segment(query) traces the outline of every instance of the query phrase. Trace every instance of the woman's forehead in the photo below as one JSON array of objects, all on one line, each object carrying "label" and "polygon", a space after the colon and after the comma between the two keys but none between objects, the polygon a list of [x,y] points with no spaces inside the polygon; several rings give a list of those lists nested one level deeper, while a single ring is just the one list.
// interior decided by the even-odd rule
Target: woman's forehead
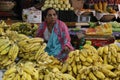
[{"label": "woman's forehead", "polygon": [[47,14],[54,13],[55,13],[57,12],[53,9],[49,10],[48,10]]}]

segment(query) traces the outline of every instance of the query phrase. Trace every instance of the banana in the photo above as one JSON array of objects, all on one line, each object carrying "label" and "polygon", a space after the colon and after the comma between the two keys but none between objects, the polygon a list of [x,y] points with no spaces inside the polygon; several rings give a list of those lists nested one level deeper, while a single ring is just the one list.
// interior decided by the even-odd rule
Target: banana
[{"label": "banana", "polygon": [[108,64],[107,58],[108,59],[107,57],[109,57],[105,54],[104,53],[103,58],[104,64]]},{"label": "banana", "polygon": [[20,77],[19,73],[18,75],[17,73],[13,80],[21,80]]},{"label": "banana", "polygon": [[114,68],[114,66],[107,64],[103,64],[103,67],[109,70],[115,69]]},{"label": "banana", "polygon": [[5,44],[9,42],[9,39],[0,39],[0,47]]},{"label": "banana", "polygon": [[73,71],[76,76],[77,74],[77,70],[76,63],[73,67]]},{"label": "banana", "polygon": [[5,76],[6,74],[6,76],[16,72],[17,71],[15,67],[11,67],[11,68],[7,70],[4,74]]},{"label": "banana", "polygon": [[87,62],[92,63],[93,61],[91,57],[89,55],[86,59]]},{"label": "banana", "polygon": [[62,74],[67,77],[67,80],[76,80],[74,77],[68,74]]},{"label": "banana", "polygon": [[13,62],[17,57],[19,50],[19,48],[15,43],[14,46],[15,47],[13,53],[11,53],[11,58]]},{"label": "banana", "polygon": [[117,62],[119,62],[120,64],[120,53],[117,53]]},{"label": "banana", "polygon": [[80,54],[81,54],[85,57],[89,57],[88,56],[86,49],[81,49]]},{"label": "banana", "polygon": [[88,75],[91,80],[97,80],[96,76],[95,76],[91,71]]},{"label": "banana", "polygon": [[75,51],[69,51],[71,52],[67,55],[70,57],[72,57],[74,55]]},{"label": "banana", "polygon": [[111,56],[111,62],[113,63],[117,63],[117,61],[115,57],[113,56]]},{"label": "banana", "polygon": [[16,48],[16,44],[13,43],[11,46],[10,51],[9,49],[8,57],[12,59],[13,54],[14,56],[14,51]]},{"label": "banana", "polygon": [[6,78],[3,78],[3,80],[13,80],[15,76],[15,73],[12,73],[8,75],[7,74]]},{"label": "banana", "polygon": [[42,38],[35,37],[37,38],[30,38],[28,41],[28,43],[43,43],[44,41],[44,39]]},{"label": "banana", "polygon": [[102,51],[106,54],[108,54],[108,50],[109,51],[107,44],[105,47],[104,45],[104,50]]},{"label": "banana", "polygon": [[0,52],[6,48],[12,43],[10,42],[5,43],[4,45],[0,46]]},{"label": "banana", "polygon": [[98,55],[102,56],[103,55],[103,51],[104,47],[100,47],[96,50],[98,51]]},{"label": "banana", "polygon": [[24,66],[22,68],[24,72],[29,73],[27,74],[33,75],[34,72],[30,69],[32,68],[30,66],[29,68]]},{"label": "banana", "polygon": [[103,79],[105,79],[105,75],[101,72],[97,70],[93,71],[94,74],[97,78],[105,80]]},{"label": "banana", "polygon": [[81,61],[85,62],[86,60],[86,58],[81,54],[80,53],[79,57]]},{"label": "banana", "polygon": [[86,76],[83,72],[80,76],[81,76],[81,80],[85,80],[87,78],[87,74]]},{"label": "banana", "polygon": [[9,59],[7,56],[5,57],[4,58],[0,63],[0,64],[4,65],[3,64],[7,63],[7,62]]},{"label": "banana", "polygon": [[67,71],[68,65],[66,62],[64,65],[63,63],[63,67],[61,71],[62,73],[63,71],[63,73]]},{"label": "banana", "polygon": [[109,70],[103,67],[101,68],[101,72],[102,72],[106,75],[113,78],[117,76],[116,74]]},{"label": "banana", "polygon": [[7,47],[0,52],[0,55],[4,55],[8,53],[10,49],[10,46]]},{"label": "banana", "polygon": [[35,59],[37,59],[39,55],[43,52],[46,47],[46,43],[43,43],[43,44],[37,52],[36,51]]},{"label": "banana", "polygon": [[51,80],[49,75],[45,75],[44,78],[44,80]]}]

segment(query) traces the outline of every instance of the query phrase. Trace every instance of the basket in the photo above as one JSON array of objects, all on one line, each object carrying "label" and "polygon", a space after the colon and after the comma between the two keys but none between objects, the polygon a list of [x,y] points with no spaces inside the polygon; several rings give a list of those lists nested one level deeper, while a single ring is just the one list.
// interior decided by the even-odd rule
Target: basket
[{"label": "basket", "polygon": [[110,22],[114,17],[115,19],[115,15],[105,15],[99,20],[102,22]]},{"label": "basket", "polygon": [[9,1],[0,1],[0,11],[10,11],[14,8],[15,4],[15,2]]}]

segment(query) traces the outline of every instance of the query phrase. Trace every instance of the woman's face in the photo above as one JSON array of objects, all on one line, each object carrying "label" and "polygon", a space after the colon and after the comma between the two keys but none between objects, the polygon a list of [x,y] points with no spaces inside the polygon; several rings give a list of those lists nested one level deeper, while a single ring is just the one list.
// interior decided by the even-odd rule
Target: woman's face
[{"label": "woman's face", "polygon": [[57,18],[57,15],[54,9],[50,9],[52,10],[49,10],[46,17],[45,16],[45,20],[47,23],[51,23],[51,24],[56,22]]}]

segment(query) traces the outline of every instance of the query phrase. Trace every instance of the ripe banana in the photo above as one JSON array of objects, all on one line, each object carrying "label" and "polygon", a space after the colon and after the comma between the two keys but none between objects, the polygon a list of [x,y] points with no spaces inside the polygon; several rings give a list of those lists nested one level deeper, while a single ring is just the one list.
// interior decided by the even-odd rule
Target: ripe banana
[{"label": "ripe banana", "polygon": [[4,74],[5,75],[7,75],[5,76],[12,74],[10,73],[15,73],[17,71],[15,67],[11,67],[11,68],[7,70]]},{"label": "ripe banana", "polygon": [[10,49],[10,46],[7,47],[0,52],[0,55],[4,55],[8,53]]}]

